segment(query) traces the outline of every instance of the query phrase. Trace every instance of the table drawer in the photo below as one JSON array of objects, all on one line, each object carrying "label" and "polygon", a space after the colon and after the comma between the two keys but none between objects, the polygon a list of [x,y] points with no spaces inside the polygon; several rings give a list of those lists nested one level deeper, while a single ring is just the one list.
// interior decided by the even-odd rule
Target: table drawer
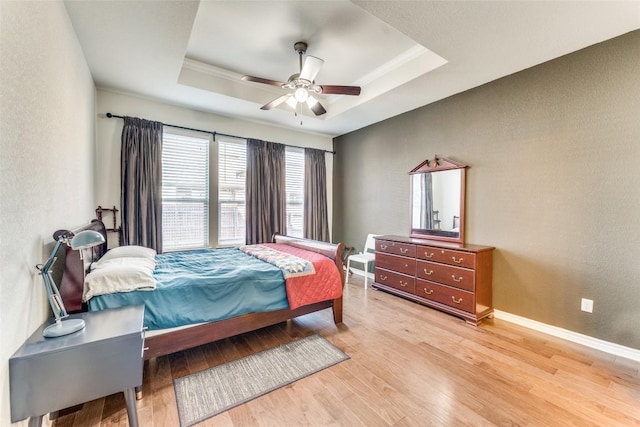
[{"label": "table drawer", "polygon": [[474,306],[474,294],[469,292],[443,285],[421,279],[417,279],[416,284],[416,289],[415,294],[422,297],[444,304],[451,307],[471,313],[475,313]]},{"label": "table drawer", "polygon": [[416,258],[416,245],[412,244],[404,243],[382,240],[376,240],[375,251],[382,252],[399,255]]},{"label": "table drawer", "polygon": [[393,255],[386,254],[382,253],[376,253],[375,263],[377,267],[402,273],[414,276],[416,272],[416,261],[414,258],[410,258]]},{"label": "table drawer", "polygon": [[442,283],[469,291],[474,291],[475,287],[475,271],[468,269],[445,265],[426,261],[418,260],[417,263],[417,277],[427,280]]},{"label": "table drawer", "polygon": [[470,268],[474,269],[476,265],[476,253],[459,251],[428,246],[418,246],[416,250],[416,257],[420,259],[448,264],[456,266]]},{"label": "table drawer", "polygon": [[400,290],[410,293],[415,293],[415,278],[413,277],[378,268],[377,266],[375,269],[375,281],[378,283],[393,287]]}]

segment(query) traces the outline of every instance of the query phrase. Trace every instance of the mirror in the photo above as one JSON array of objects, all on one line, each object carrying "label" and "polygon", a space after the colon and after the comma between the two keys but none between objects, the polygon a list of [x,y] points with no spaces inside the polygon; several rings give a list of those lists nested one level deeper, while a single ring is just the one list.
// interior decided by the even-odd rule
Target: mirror
[{"label": "mirror", "polygon": [[466,166],[448,159],[436,157],[432,160],[428,160],[420,164],[410,172],[411,180],[411,237],[448,241],[464,243],[464,211]]}]

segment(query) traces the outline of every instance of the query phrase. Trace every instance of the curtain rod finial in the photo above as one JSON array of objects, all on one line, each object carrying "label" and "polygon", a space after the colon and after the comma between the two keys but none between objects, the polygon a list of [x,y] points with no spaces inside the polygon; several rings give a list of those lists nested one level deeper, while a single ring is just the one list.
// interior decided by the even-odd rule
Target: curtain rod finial
[{"label": "curtain rod finial", "polygon": [[112,118],[112,113],[108,112],[106,114],[107,119],[108,118]]}]

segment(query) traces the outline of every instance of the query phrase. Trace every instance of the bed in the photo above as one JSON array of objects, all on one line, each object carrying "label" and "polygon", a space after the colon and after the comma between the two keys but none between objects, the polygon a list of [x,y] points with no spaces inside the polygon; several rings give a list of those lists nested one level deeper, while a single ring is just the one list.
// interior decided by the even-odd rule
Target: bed
[{"label": "bed", "polygon": [[[176,328],[167,329],[162,321],[149,320],[152,329],[158,329],[145,338],[145,360],[183,350],[285,321],[298,316],[329,308],[333,311],[334,322],[338,324],[342,322],[342,288],[344,284],[344,274],[341,257],[344,245],[276,235],[273,240],[281,249],[294,253],[306,250],[316,257],[329,259],[333,275],[338,274],[340,288],[337,297],[335,291],[332,298],[306,303],[302,299],[295,302],[284,299],[282,291],[267,283],[267,287],[273,295],[265,307],[256,312],[254,308],[243,306],[212,321],[197,318],[189,319],[179,319],[180,323],[197,323],[193,325],[182,325]],[[88,300],[89,304],[83,302],[83,294],[85,279],[92,264],[98,263],[107,252],[106,243],[81,252],[66,248],[64,267],[60,281],[60,292],[68,312],[96,310],[118,306],[117,298],[122,295],[113,294],[97,296]],[[226,257],[233,249],[217,250],[222,258],[215,258],[219,265],[239,262],[243,264],[262,263],[260,274],[261,280],[267,280],[274,275],[273,265],[260,260],[251,261],[245,260],[228,262]],[[177,299],[176,294],[167,294],[161,298],[174,302],[165,311],[171,311],[190,314],[192,310],[183,310],[191,303]],[[155,303],[146,303],[145,298],[156,297],[161,294],[157,290],[130,292],[133,296],[140,298],[137,303],[143,303],[151,309]],[[91,223],[73,231],[95,230],[106,236],[105,224],[95,219]],[[326,278],[311,276],[304,277],[310,287],[323,282]],[[178,253],[158,254],[158,259],[170,258]],[[209,256],[202,252],[194,252],[194,256]],[[233,274],[232,268],[226,268],[224,274]],[[53,234],[55,240],[60,233],[66,230],[60,230]],[[190,293],[181,290],[178,295],[185,295]],[[257,290],[252,287],[253,296],[257,295]],[[290,284],[287,280],[287,293]],[[245,254],[252,257],[256,254]]]}]

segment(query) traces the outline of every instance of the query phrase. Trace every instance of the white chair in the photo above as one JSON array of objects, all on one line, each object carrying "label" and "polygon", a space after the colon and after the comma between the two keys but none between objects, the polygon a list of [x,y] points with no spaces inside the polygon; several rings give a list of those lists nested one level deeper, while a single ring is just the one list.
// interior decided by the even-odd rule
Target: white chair
[{"label": "white chair", "polygon": [[351,273],[350,268],[351,261],[363,264],[364,268],[365,278],[364,286],[366,289],[368,280],[369,264],[375,261],[375,256],[375,241],[374,237],[378,234],[368,234],[363,252],[357,254],[349,255],[347,259],[347,267],[346,265],[347,272],[346,283],[348,283],[349,277]]}]

